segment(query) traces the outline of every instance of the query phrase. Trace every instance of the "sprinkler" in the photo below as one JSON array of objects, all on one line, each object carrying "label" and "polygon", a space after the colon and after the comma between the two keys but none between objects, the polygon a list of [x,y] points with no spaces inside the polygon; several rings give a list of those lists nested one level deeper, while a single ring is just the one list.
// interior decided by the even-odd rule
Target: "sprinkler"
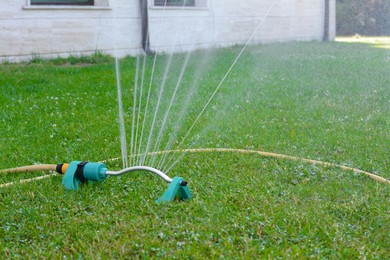
[{"label": "sprinkler", "polygon": [[159,170],[148,166],[137,166],[131,167],[118,171],[109,171],[104,163],[77,161],[73,161],[69,163],[58,164],[55,169],[57,173],[64,175],[62,181],[63,186],[68,190],[78,190],[79,183],[85,183],[89,181],[100,182],[104,181],[109,176],[118,176],[127,173],[137,171],[145,171],[153,173],[159,176],[170,184],[168,188],[160,198],[155,201],[159,203],[162,202],[172,201],[176,198],[181,199],[179,200],[191,199],[191,194],[187,185],[187,183],[183,178],[177,177],[171,178]]},{"label": "sprinkler", "polygon": [[[164,192],[163,196],[156,200],[156,202],[172,201],[176,198],[183,200],[192,198],[186,181],[179,177],[175,177],[172,179],[162,172],[154,168],[145,166],[136,166],[117,171],[109,171],[104,163],[74,161],[70,163],[58,164],[47,164],[24,166],[15,168],[0,170],[0,174],[21,172],[38,171],[55,171],[63,175],[62,183],[67,190],[77,190],[80,182],[86,182],[90,181],[101,182],[105,180],[109,175],[116,176],[135,171],[147,171],[156,174],[166,181],[170,183],[168,189]],[[342,169],[344,171],[351,171],[359,174],[363,174],[379,183],[390,184],[390,180],[373,173],[367,172],[359,169],[327,162],[302,158],[293,156],[268,152],[230,148],[199,148],[197,149],[169,150],[150,153],[150,154],[183,153],[205,153],[216,152],[220,153],[231,152],[243,154],[256,154],[265,157],[303,162],[308,164],[319,165],[326,167],[334,167]],[[0,188],[11,186],[17,183],[25,183],[46,178],[54,175],[46,175],[28,179],[24,179],[18,182],[12,182],[0,184]]]}]

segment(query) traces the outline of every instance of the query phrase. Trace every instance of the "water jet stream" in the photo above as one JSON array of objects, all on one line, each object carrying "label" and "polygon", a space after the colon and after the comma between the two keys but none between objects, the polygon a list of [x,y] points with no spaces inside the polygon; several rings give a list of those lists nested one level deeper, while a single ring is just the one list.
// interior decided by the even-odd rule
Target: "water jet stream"
[{"label": "water jet stream", "polygon": [[171,65],[172,59],[172,55],[170,55],[165,71],[162,82],[160,86],[160,89],[156,106],[151,127],[147,144],[145,154],[148,154],[151,144],[153,134],[157,117],[158,112],[160,107],[162,97],[169,70]]},{"label": "water jet stream", "polygon": [[[138,55],[136,59],[136,73],[134,82],[133,93],[133,102],[132,121],[132,128],[131,137],[130,150],[130,154],[134,154],[135,152],[134,139],[136,139],[135,128],[136,109],[137,107],[137,96],[138,84],[139,70],[140,56]],[[133,166],[131,159],[130,160],[130,166]],[[137,128],[138,130],[138,126],[137,124]]]},{"label": "water jet stream", "polygon": [[[160,128],[159,134],[157,137],[155,145],[153,150],[156,151],[158,148],[162,138],[162,134],[166,124],[167,120],[168,117],[176,97],[176,94],[180,86],[185,72],[188,64],[189,59],[191,55],[191,51],[188,51],[186,55],[184,63],[183,63],[181,71],[179,76],[169,104],[167,111],[166,111],[162,122],[162,126]],[[156,157],[154,156],[151,161],[151,165],[153,166]]]},{"label": "water jet stream", "polygon": [[122,160],[123,168],[124,168],[128,167],[128,163],[127,158],[128,158],[127,154],[126,139],[126,133],[124,123],[123,107],[122,98],[121,84],[120,73],[120,66],[119,61],[117,55],[115,58],[116,82],[117,82],[117,87],[118,107],[119,125],[121,146]]},{"label": "water jet stream", "polygon": [[145,108],[144,116],[141,131],[141,135],[138,149],[139,159],[139,165],[144,165],[145,158],[146,158],[147,153],[146,149],[145,151],[142,155],[141,153],[141,149],[144,132],[145,124],[148,112],[149,103],[152,85],[153,85],[153,80],[155,71],[157,56],[157,51],[154,56],[154,58],[151,75],[149,83],[149,87],[147,97]]},{"label": "water jet stream", "polygon": [[[152,138],[154,134],[155,123],[157,119],[157,115],[160,108],[161,102],[161,98],[164,91],[167,78],[171,65],[175,48],[178,42],[178,33],[177,31],[174,38],[173,36],[173,43],[170,50],[169,57],[166,67],[162,82],[160,85],[160,89],[156,106],[155,112],[153,118],[152,125],[150,129],[149,136],[144,154],[139,160],[141,166],[145,164],[148,165],[154,164],[155,158],[151,158],[147,164],[146,161],[146,156],[150,149]],[[163,125],[160,129],[160,133],[159,133],[153,150],[156,150],[160,142],[161,136],[166,121],[163,120]],[[181,7],[180,11],[180,15],[178,16],[179,20],[184,18],[183,14],[186,6],[186,0]],[[154,70],[155,63],[157,56],[157,49],[154,54],[155,58],[153,69]],[[147,103],[149,104],[150,95],[148,93]],[[152,72],[151,81],[152,83],[154,74]],[[139,143],[139,149],[142,145],[142,142]],[[166,9],[164,7],[163,14],[164,14]],[[141,136],[144,134],[142,129]],[[146,118],[146,112],[144,118]],[[145,119],[143,125],[144,127]]]},{"label": "water jet stream", "polygon": [[[137,124],[136,131],[136,139],[135,143],[134,152],[136,152],[139,154],[139,151],[137,152],[137,147],[138,136],[139,130],[140,118],[142,103],[143,90],[144,86],[144,82],[146,63],[146,55],[144,55],[142,71],[141,82],[140,86],[139,103],[138,110],[137,121],[136,126]],[[136,165],[140,165],[140,157],[139,155],[136,161]],[[140,142],[141,144],[141,139]]]},{"label": "water jet stream", "polygon": [[[230,67],[216,88],[212,94],[191,126],[187,132],[184,136],[181,141],[177,147],[177,149],[180,149],[188,136],[203,114],[206,109],[217,93],[236,64],[248,46],[250,42],[254,37],[269,14],[273,8],[276,2],[276,0],[274,0],[271,5],[268,9],[264,16],[263,16],[253,32],[247,41]],[[181,155],[178,159],[173,162],[170,167],[166,166],[168,171],[180,160],[183,155]],[[173,159],[175,155],[174,153],[169,160],[168,159],[167,165],[171,164],[170,163]]]},{"label": "water jet stream", "polygon": [[[169,139],[166,145],[163,150],[168,150],[172,149],[172,145],[175,140],[176,142],[178,132],[183,128],[179,126],[183,124],[183,120],[190,106],[191,101],[199,88],[199,84],[197,84],[202,76],[203,72],[208,70],[210,65],[209,62],[213,53],[209,51],[204,51],[206,52],[202,52],[203,57],[201,58],[201,62],[198,67],[194,74],[192,74],[193,78],[192,83],[189,87],[189,91],[186,96],[185,100],[183,100],[179,115],[175,118],[176,126],[173,132],[170,133]],[[162,168],[167,158],[168,154],[164,154],[161,158],[157,168]]]}]

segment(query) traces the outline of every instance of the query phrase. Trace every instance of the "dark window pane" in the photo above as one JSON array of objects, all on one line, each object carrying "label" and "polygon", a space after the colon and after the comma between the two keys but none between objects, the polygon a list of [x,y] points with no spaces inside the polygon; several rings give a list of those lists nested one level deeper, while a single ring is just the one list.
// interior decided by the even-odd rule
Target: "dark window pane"
[{"label": "dark window pane", "polygon": [[31,0],[31,5],[94,5],[94,0]]},{"label": "dark window pane", "polygon": [[154,0],[155,6],[195,6],[195,0]]}]

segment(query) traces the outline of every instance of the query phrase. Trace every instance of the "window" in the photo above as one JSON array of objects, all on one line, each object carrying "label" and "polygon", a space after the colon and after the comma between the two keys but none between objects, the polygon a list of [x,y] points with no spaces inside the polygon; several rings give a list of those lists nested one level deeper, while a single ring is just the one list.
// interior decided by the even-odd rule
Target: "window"
[{"label": "window", "polygon": [[93,6],[94,4],[94,0],[29,0],[31,1],[31,5],[74,5],[89,6]]},{"label": "window", "polygon": [[157,6],[195,6],[195,0],[154,0],[154,5]]}]

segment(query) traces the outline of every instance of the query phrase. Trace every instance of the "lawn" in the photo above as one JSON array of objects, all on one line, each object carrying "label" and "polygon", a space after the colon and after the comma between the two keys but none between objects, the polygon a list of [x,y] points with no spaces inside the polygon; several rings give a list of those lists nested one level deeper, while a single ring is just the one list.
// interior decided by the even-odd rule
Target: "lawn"
[{"label": "lawn", "polygon": [[[62,187],[60,175],[37,181],[0,188],[0,258],[104,258],[148,258],[152,257],[201,259],[225,257],[232,258],[371,258],[390,259],[390,185],[377,183],[363,175],[336,168],[258,155],[229,152],[215,152],[183,153],[179,151],[168,155],[146,156],[145,163],[186,179],[193,196],[192,200],[162,204],[154,202],[169,186],[156,176],[143,172],[108,178],[105,182],[82,185],[78,191],[67,191]],[[162,55],[138,59],[138,71],[136,58],[126,58],[120,61],[122,96],[129,164],[138,164],[142,159],[138,152],[193,148],[232,148],[272,152],[349,166],[390,178],[390,51],[367,44],[334,42],[328,43],[284,43],[249,46],[215,93],[215,91],[243,47],[197,51],[190,54]],[[0,65],[0,112],[2,123],[0,139],[0,169],[36,164],[68,162],[74,160],[105,161],[111,170],[122,169],[120,128],[118,122],[118,96],[115,73],[115,63],[112,58],[98,54],[93,57],[46,60],[36,58],[28,63]],[[41,172],[0,174],[0,185],[46,174]],[[183,66],[185,68],[180,86],[176,88]],[[139,97],[134,106],[134,93]],[[136,75],[138,88],[134,88]]]}]

